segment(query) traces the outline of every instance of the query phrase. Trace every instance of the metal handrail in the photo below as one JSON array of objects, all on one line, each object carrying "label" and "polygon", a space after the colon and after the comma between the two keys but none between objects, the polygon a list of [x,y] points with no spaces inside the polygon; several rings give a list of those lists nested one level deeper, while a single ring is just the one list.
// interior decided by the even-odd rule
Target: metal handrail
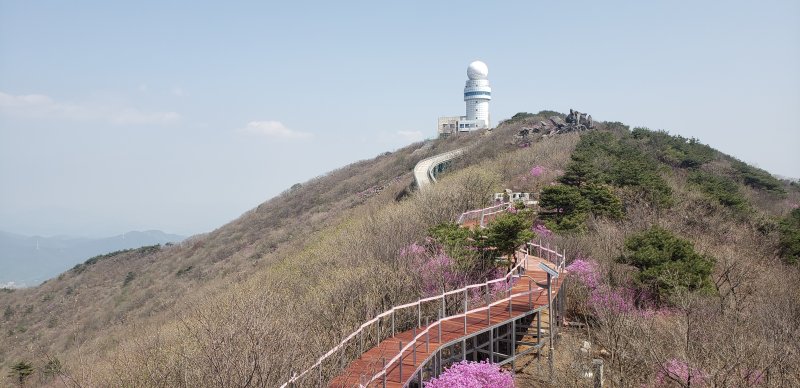
[{"label": "metal handrail", "polygon": [[[487,215],[494,214],[498,213],[507,209],[514,205],[510,202],[504,202],[486,208],[468,211],[461,214],[457,220],[457,223],[460,224],[464,222],[468,217],[473,218],[469,216],[476,213],[480,214],[481,219],[482,218]],[[501,209],[500,211],[496,211],[497,209]],[[490,212],[487,214],[486,212]]]},{"label": "metal handrail", "polygon": [[415,181],[420,189],[436,181],[436,180],[432,172],[435,167],[441,164],[457,157],[466,152],[469,148],[469,146],[458,149],[449,151],[426,158],[420,161],[415,165],[414,170]]},{"label": "metal handrail", "polygon": [[[532,276],[521,274],[516,276],[520,279],[523,278],[529,278],[529,291],[525,294],[532,295],[533,293],[532,284],[536,284],[538,287],[536,291],[542,292],[545,288],[537,282]],[[435,352],[434,352],[422,361],[419,367],[410,374],[411,377],[418,373],[421,368],[433,357]],[[446,347],[450,344],[460,341],[462,339],[451,340],[448,344],[440,344],[440,348]],[[430,326],[441,325],[444,319],[430,324]],[[532,300],[529,296],[529,305],[532,309]],[[535,345],[534,348],[541,347],[543,343],[538,344],[540,345]],[[531,311],[535,311],[539,309],[544,308],[544,305],[539,308]],[[511,298],[519,294],[515,294],[508,297]],[[495,324],[494,327],[503,324],[502,323],[498,324]],[[517,319],[517,317],[513,317],[513,319]],[[347,375],[350,376],[351,372]],[[508,323],[508,320],[504,321]],[[365,387],[362,384],[361,387]],[[369,366],[372,368],[372,365]],[[383,355],[383,351],[381,354]]]},{"label": "metal handrail", "polygon": [[[544,252],[548,253],[548,257],[544,258],[556,264],[559,272],[563,271],[563,260],[566,255],[541,245],[541,240],[539,243],[529,242],[525,244],[527,249],[521,252],[525,254],[525,258],[508,272],[504,277],[480,283],[468,285],[458,289],[444,292],[439,295],[425,298],[418,299],[417,301],[393,307],[364,323],[356,330],[346,337],[336,346],[317,359],[314,364],[299,374],[294,373],[288,381],[279,387],[284,388],[302,378],[311,371],[321,366],[324,361],[345,347],[348,342],[364,332],[364,329],[380,321],[380,319],[388,317],[400,310],[411,307],[417,307],[420,312],[422,303],[440,300],[448,296],[462,293],[466,293],[471,289],[487,287],[493,284],[513,279],[514,275],[522,266],[527,267],[527,261],[530,254],[530,248],[537,248],[540,252]],[[456,317],[464,317],[470,313],[482,311],[500,302],[499,301],[486,307],[470,310],[458,315],[445,316],[435,322],[436,323],[440,322],[445,319]],[[387,367],[396,361],[396,357],[386,363]],[[409,347],[411,343],[401,350],[399,356]],[[555,256],[557,262],[553,262],[551,254]],[[421,312],[417,320],[421,321]],[[383,371],[378,374],[386,372],[386,366]]]},{"label": "metal handrail", "polygon": [[[412,348],[417,346],[417,341],[421,339],[424,335],[428,334],[431,328],[436,325],[441,323],[445,319],[449,319],[465,317],[470,314],[487,310],[496,305],[504,303],[516,297],[520,296],[531,295],[535,292],[541,292],[541,287],[536,290],[531,290],[509,295],[508,297],[501,299],[482,307],[470,310],[464,313],[452,315],[444,319],[437,320],[437,321],[429,325],[423,331],[418,333],[406,346],[401,349],[397,355],[387,362],[386,366],[381,371],[374,375],[370,380],[366,382],[365,386],[367,386],[388,372],[389,367],[396,362],[402,359],[403,353]],[[413,372],[410,376],[414,376]]]},{"label": "metal handrail", "polygon": [[427,172],[432,182],[437,182],[436,178],[434,174],[434,169],[439,165],[448,161],[456,158],[460,156],[467,151],[467,147],[454,150],[438,155],[434,157],[435,161],[436,162],[432,163]]}]

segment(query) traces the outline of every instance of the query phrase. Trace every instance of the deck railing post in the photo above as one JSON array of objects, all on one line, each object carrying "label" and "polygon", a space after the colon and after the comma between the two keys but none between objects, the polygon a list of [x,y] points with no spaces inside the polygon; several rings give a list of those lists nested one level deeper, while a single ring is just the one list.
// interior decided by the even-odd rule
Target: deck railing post
[{"label": "deck railing post", "polygon": [[442,303],[441,310],[442,312],[440,318],[441,320],[446,314],[446,299],[445,301],[446,296],[444,293],[442,296]]},{"label": "deck railing post", "polygon": [[541,310],[540,310],[536,313],[537,319],[537,330],[536,351],[537,361],[540,365],[541,363]]},{"label": "deck railing post", "polygon": [[402,370],[403,361],[402,352],[403,354],[402,349],[403,349],[402,340],[400,340],[399,343],[399,377],[401,385],[403,383],[402,376],[403,375]]},{"label": "deck railing post", "polygon": [[512,320],[512,329],[511,334],[512,332],[511,345],[511,353],[510,351],[511,359],[511,370],[514,371],[515,369],[516,347],[516,335],[517,337],[516,328],[516,320]]},{"label": "deck railing post", "polygon": [[603,388],[603,359],[592,359],[593,369],[593,388]]},{"label": "deck railing post", "polygon": [[487,312],[487,320],[489,323],[490,325],[490,302],[489,286],[487,283],[486,288],[486,296]]},{"label": "deck railing post", "polygon": [[489,334],[489,361],[490,363],[494,363],[494,329],[490,327]]},{"label": "deck railing post", "polygon": [[429,334],[430,330],[429,323],[429,319],[430,318],[426,317],[426,353],[430,352],[429,351]]},{"label": "deck railing post", "polygon": [[437,341],[440,345],[441,343],[441,332],[443,320],[444,319],[440,316],[438,321],[437,328],[438,333],[437,334]]},{"label": "deck railing post", "polygon": [[530,311],[532,308],[532,279],[529,278],[528,297],[528,307]]},{"label": "deck railing post", "polygon": [[464,292],[464,312],[463,310],[464,318],[464,333],[466,336],[467,332],[467,316],[468,304],[467,293],[467,289],[465,289]]},{"label": "deck railing post", "polygon": [[416,366],[416,356],[417,338],[416,340],[417,334],[417,328],[415,327],[413,331],[413,340],[414,342],[411,348],[412,352],[412,366],[413,364],[415,368]]},{"label": "deck railing post", "polygon": [[392,310],[391,317],[391,329],[392,337],[396,336],[395,335],[395,310]]},{"label": "deck railing post", "polygon": [[417,306],[418,308],[418,325],[416,326],[420,327],[421,325],[421,302],[418,302]]},{"label": "deck railing post", "polygon": [[363,354],[364,342],[363,331],[362,329],[359,333],[359,338],[360,336],[359,343],[359,355],[362,354]]},{"label": "deck railing post", "polygon": [[509,306],[509,316],[513,315],[512,314],[512,299],[513,283],[513,275],[509,280],[508,290]]},{"label": "deck railing post", "polygon": [[382,387],[385,388],[386,388],[387,376],[386,365],[386,361],[385,357],[382,357],[383,372],[382,383]]}]

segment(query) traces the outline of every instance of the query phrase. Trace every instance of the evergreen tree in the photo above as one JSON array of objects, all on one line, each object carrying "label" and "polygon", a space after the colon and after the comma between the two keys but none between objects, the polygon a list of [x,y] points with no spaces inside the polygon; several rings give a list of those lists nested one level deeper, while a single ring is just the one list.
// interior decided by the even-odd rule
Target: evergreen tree
[{"label": "evergreen tree", "polygon": [[631,265],[639,269],[636,279],[640,285],[654,293],[660,300],[664,301],[678,289],[685,289],[690,291],[711,290],[711,281],[710,277],[714,264],[714,258],[700,254],[695,251],[692,243],[677,237],[667,230],[657,226],[653,227],[630,237],[625,242],[625,252],[617,261]]},{"label": "evergreen tree", "polygon": [[17,382],[20,387],[24,387],[27,379],[33,374],[34,370],[32,365],[28,362],[23,360],[11,366],[11,371],[8,375]]}]

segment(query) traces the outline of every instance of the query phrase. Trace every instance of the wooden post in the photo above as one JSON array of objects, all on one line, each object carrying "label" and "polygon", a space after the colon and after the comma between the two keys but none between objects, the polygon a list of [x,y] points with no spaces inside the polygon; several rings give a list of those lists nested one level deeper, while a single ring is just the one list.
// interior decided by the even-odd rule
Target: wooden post
[{"label": "wooden post", "polygon": [[416,339],[417,335],[417,328],[415,327],[413,331],[413,339],[414,343],[411,349],[412,349],[413,352],[412,357],[412,366],[413,364],[415,368],[416,366],[416,351],[417,343]]},{"label": "wooden post", "polygon": [[441,331],[443,320],[441,316],[440,316],[438,321],[437,328],[437,341],[440,345],[441,343]]},{"label": "wooden post", "polygon": [[402,367],[403,363],[402,350],[403,346],[402,345],[402,341],[403,340],[399,341],[399,349],[400,353],[399,362],[399,378],[401,383],[403,382],[402,377]]},{"label": "wooden post", "polygon": [[464,292],[464,333],[466,336],[467,332],[467,318],[468,302],[467,289],[465,289]]},{"label": "wooden post", "polygon": [[490,327],[489,334],[489,361],[490,363],[494,363],[494,329]]},{"label": "wooden post", "polygon": [[510,351],[511,359],[511,367],[512,373],[515,372],[516,345],[516,330],[517,332],[516,325],[516,320],[512,320],[511,327],[511,347]]},{"label": "wooden post", "polygon": [[382,383],[382,387],[385,388],[386,388],[387,377],[386,364],[386,360],[383,356],[382,358],[383,372]]},{"label": "wooden post", "polygon": [[532,310],[532,281],[529,277],[528,297],[528,306],[529,310]]},{"label": "wooden post", "polygon": [[425,350],[427,354],[429,351],[429,336],[430,332],[429,319],[430,318],[426,317],[426,345]]},{"label": "wooden post", "polygon": [[603,359],[592,359],[593,373],[593,388],[603,388]]}]

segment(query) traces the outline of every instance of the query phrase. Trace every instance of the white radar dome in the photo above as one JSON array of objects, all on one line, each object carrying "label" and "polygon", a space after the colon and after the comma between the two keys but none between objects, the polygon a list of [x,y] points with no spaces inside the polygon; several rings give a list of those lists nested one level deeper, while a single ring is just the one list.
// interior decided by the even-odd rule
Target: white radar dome
[{"label": "white radar dome", "polygon": [[473,80],[486,79],[488,76],[488,67],[484,62],[480,61],[474,61],[469,64],[467,71],[468,79]]}]

